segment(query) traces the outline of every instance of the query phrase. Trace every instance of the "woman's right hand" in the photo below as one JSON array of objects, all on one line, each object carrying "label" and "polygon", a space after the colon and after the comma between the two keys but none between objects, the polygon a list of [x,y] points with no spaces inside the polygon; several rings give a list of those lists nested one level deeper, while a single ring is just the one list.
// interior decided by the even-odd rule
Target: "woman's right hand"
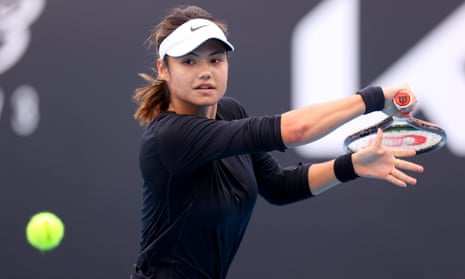
[{"label": "woman's right hand", "polygon": [[[385,98],[385,104],[383,112],[391,116],[404,117],[411,117],[411,112],[414,108],[417,102],[416,96],[415,95],[407,84],[399,84],[394,86],[384,87],[383,91]],[[412,103],[411,108],[405,112],[401,111],[395,106],[393,101],[396,95],[401,92],[404,92],[409,94],[412,99],[411,101]]]}]

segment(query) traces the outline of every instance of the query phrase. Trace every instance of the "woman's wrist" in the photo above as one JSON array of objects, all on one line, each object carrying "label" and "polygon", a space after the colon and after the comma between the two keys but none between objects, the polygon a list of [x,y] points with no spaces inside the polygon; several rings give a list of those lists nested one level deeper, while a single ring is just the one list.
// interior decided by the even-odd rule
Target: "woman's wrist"
[{"label": "woman's wrist", "polygon": [[362,98],[365,104],[365,110],[364,114],[367,114],[376,111],[384,110],[383,109],[385,105],[385,98],[384,93],[382,88],[377,86],[369,86],[357,92],[356,94],[359,94]]},{"label": "woman's wrist", "polygon": [[353,180],[359,177],[355,171],[352,160],[352,154],[354,153],[348,153],[338,157],[335,159],[333,167],[334,173],[337,179],[341,182],[346,182],[352,180]]}]

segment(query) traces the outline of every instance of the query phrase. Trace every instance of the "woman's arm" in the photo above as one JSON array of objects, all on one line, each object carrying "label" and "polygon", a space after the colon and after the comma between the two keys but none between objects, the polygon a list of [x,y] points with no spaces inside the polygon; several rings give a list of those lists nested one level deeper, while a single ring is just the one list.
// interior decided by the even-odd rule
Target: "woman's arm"
[{"label": "woman's arm", "polygon": [[341,99],[329,102],[317,104],[294,110],[281,114],[281,134],[284,144],[288,147],[296,146],[308,143],[316,140],[326,135],[343,124],[362,114],[378,110],[381,110],[387,114],[392,115],[401,115],[401,113],[394,108],[392,100],[397,93],[401,91],[409,92],[413,96],[415,104],[416,100],[408,85],[402,84],[383,88],[375,87],[367,88],[354,95]]},{"label": "woman's arm", "polygon": [[365,109],[365,105],[360,95],[357,94],[346,98],[324,103],[317,104],[294,110],[282,114],[281,119],[281,134],[283,142],[287,147],[292,147],[308,143],[316,140],[326,135],[336,128],[348,121],[364,113]]}]

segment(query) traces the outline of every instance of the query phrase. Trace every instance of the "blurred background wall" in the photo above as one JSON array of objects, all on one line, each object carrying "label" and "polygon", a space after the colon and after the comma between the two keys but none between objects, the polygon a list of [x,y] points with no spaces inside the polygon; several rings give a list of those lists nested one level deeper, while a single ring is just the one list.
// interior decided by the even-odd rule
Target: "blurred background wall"
[{"label": "blurred background wall", "polygon": [[[416,186],[400,189],[381,181],[362,179],[339,186],[316,198],[283,207],[271,206],[260,197],[244,240],[229,273],[230,278],[463,278],[465,274],[465,227],[464,212],[465,130],[460,122],[465,116],[461,106],[465,100],[465,3],[458,0],[432,1],[411,0],[250,1],[193,1],[229,24],[229,33],[236,50],[231,56],[228,94],[240,100],[252,115],[275,114],[325,98],[330,99],[349,94],[369,84],[409,83],[420,99],[416,116],[445,126],[449,136],[448,146],[437,152],[413,158],[426,167]],[[131,117],[136,105],[131,101],[132,90],[144,84],[136,73],[151,71],[155,57],[143,45],[151,29],[171,7],[187,3],[179,1],[110,1],[0,0],[0,258],[2,278],[127,278],[138,251],[141,184],[137,160],[140,135],[143,129]],[[61,217],[66,226],[66,235],[60,247],[47,253],[41,253],[29,246],[25,237],[25,226],[31,214],[48,209]],[[325,160],[342,153],[342,133],[312,149],[303,148],[275,154],[282,165]],[[305,91],[315,84],[324,85],[321,92]],[[311,60],[319,55],[324,60]]]}]

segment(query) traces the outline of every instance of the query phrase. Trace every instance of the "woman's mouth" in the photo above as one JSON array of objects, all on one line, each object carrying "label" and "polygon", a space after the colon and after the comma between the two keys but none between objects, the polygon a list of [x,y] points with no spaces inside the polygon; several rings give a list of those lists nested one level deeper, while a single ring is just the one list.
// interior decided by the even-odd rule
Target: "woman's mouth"
[{"label": "woman's mouth", "polygon": [[195,89],[206,90],[211,89],[215,89],[214,86],[213,86],[209,84],[202,84],[196,87],[195,88]]}]

